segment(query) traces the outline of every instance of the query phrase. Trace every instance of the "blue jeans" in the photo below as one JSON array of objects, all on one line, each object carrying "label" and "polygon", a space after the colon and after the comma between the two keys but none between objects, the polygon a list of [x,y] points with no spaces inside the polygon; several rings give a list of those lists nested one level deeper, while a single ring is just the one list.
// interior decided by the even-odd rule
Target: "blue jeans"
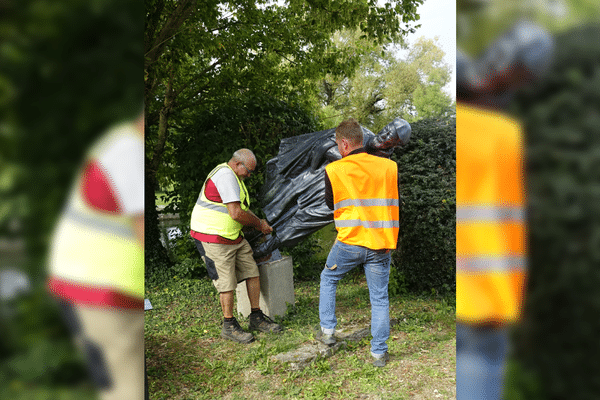
[{"label": "blue jeans", "polygon": [[320,324],[325,334],[334,334],[337,323],[337,319],[335,315],[336,291],[339,280],[355,267],[363,264],[370,294],[371,310],[371,352],[373,356],[380,357],[389,350],[386,342],[389,337],[390,330],[388,289],[391,255],[389,251],[381,250],[372,250],[364,247],[345,244],[336,240],[328,256],[326,265],[321,274],[319,308]]},{"label": "blue jeans", "polygon": [[503,385],[505,361],[508,344],[508,330],[504,328],[480,328],[461,323],[456,323],[456,374],[457,400],[498,400],[502,398],[502,389]]}]

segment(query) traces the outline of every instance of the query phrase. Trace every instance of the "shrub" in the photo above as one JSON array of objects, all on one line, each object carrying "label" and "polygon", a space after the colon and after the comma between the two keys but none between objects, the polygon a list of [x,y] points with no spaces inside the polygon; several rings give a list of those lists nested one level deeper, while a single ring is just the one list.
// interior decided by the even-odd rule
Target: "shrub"
[{"label": "shrub", "polygon": [[13,301],[0,303],[0,333],[2,337],[0,348],[0,381],[5,382],[21,382],[25,384],[48,385],[71,385],[83,383],[87,378],[87,370],[84,362],[71,339],[68,331],[61,317],[59,309],[55,301],[48,294],[44,285],[39,285],[30,292]]},{"label": "shrub", "polygon": [[315,255],[323,250],[323,245],[321,241],[318,237],[318,233],[314,233],[303,239],[297,244],[289,248],[281,249],[284,255],[291,255],[293,262],[293,268],[294,280],[314,280],[318,279],[325,263],[326,259],[321,259]]},{"label": "shrub", "polygon": [[418,292],[435,290],[441,292],[450,292],[455,290],[455,214],[456,207],[455,194],[455,159],[456,127],[454,118],[448,118],[443,120],[429,119],[411,123],[412,135],[409,144],[404,148],[396,150],[392,157],[399,165],[400,178],[401,212],[400,232],[397,251],[393,255],[394,264],[397,269],[390,277],[390,287],[402,292],[403,288]]},{"label": "shrub", "polygon": [[172,257],[174,261],[173,272],[176,275],[182,278],[202,278],[207,276],[207,272],[206,267],[197,250],[194,239],[188,234],[186,229],[186,234],[179,236],[173,240],[171,251]]},{"label": "shrub", "polygon": [[519,97],[514,109],[525,122],[528,184],[529,278],[524,319],[517,332],[516,355],[523,368],[528,369],[539,378],[544,398],[593,399],[600,393],[600,371],[597,360],[600,355],[600,342],[597,334],[600,330],[600,303],[598,293],[600,282],[600,191],[598,181],[600,173],[600,50],[597,45],[600,40],[600,26],[575,29],[556,38],[556,57],[554,66],[546,78]]}]

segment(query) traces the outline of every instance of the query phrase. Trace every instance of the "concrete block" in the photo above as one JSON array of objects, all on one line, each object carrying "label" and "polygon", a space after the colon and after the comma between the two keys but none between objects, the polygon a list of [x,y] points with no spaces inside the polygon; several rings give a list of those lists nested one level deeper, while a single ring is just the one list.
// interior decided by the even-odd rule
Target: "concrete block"
[{"label": "concrete block", "polygon": [[[264,263],[258,266],[260,275],[260,285],[261,289],[259,305],[264,314],[272,318],[285,315],[288,303],[293,305],[295,301],[293,279],[293,264],[291,256],[286,256],[278,260]],[[245,281],[237,285],[236,293],[237,301],[237,312],[246,318],[251,311]]]}]

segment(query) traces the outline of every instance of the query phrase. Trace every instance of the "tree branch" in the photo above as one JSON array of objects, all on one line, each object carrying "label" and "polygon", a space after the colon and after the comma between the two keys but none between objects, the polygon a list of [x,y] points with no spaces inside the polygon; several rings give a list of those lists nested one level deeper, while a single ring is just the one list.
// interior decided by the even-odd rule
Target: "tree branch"
[{"label": "tree branch", "polygon": [[181,0],[177,7],[169,17],[150,47],[145,53],[145,68],[156,61],[164,51],[167,42],[178,33],[179,29],[188,18],[193,14],[196,9],[196,4],[197,0]]}]

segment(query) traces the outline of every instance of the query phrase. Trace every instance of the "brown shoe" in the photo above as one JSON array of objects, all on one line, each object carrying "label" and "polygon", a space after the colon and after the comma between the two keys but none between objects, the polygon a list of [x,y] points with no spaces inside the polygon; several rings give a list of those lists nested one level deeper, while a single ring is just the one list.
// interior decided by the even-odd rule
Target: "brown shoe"
[{"label": "brown shoe", "polygon": [[388,352],[386,352],[380,357],[374,358],[373,365],[376,367],[385,367],[385,366],[389,360],[389,356]]},{"label": "brown shoe", "polygon": [[335,344],[336,344],[336,339],[334,335],[330,335],[323,333],[321,328],[320,325],[317,329],[315,336],[315,339],[326,345],[331,346]]},{"label": "brown shoe", "polygon": [[254,336],[250,333],[244,331],[239,324],[235,318],[231,322],[224,321],[222,330],[221,337],[240,343],[248,344],[254,341]]},{"label": "brown shoe", "polygon": [[283,327],[272,320],[261,311],[255,313],[251,313],[249,317],[249,330],[253,331],[256,330],[263,332],[270,333],[278,333],[282,331]]}]

